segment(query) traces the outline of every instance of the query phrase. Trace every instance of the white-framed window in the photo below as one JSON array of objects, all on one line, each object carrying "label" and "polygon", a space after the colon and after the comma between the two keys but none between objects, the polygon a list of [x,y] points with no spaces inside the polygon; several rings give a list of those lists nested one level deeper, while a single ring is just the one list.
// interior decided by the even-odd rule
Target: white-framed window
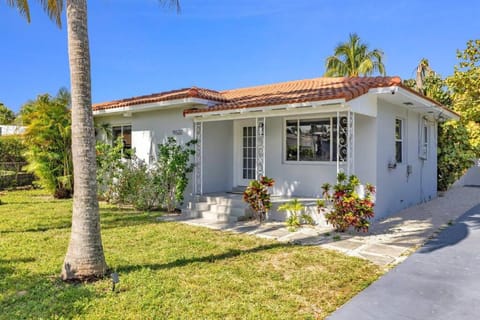
[{"label": "white-framed window", "polygon": [[131,125],[115,125],[117,126],[112,126],[112,138],[114,142],[116,141],[118,137],[122,137],[123,145],[123,150],[126,151],[130,151],[132,148],[132,129]]},{"label": "white-framed window", "polygon": [[428,123],[426,120],[422,119],[420,122],[420,126],[419,131],[420,129],[419,140],[419,158],[426,160],[428,158],[429,138],[429,128]]},{"label": "white-framed window", "polygon": [[291,119],[285,119],[285,151],[284,158],[286,162],[328,162],[335,161],[337,156],[337,117],[323,117],[321,118]]},{"label": "white-framed window", "polygon": [[404,120],[402,119],[396,118],[395,121],[395,159],[396,163],[401,163],[403,162],[404,146]]}]

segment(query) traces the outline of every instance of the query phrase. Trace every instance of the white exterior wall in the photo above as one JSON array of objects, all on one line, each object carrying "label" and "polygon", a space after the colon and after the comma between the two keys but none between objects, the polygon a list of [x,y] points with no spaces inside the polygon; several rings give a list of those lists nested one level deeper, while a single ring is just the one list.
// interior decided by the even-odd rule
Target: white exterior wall
[{"label": "white exterior wall", "polygon": [[234,147],[233,138],[233,121],[229,121],[207,122],[203,123],[203,160],[203,193],[209,193],[230,191],[233,186],[233,173],[234,175],[233,162]]},{"label": "white exterior wall", "polygon": [[[435,198],[437,191],[437,160],[436,151],[437,137],[436,124],[429,124],[429,134],[428,157],[425,161],[419,158],[419,129],[422,116],[418,113],[403,107],[395,106],[379,99],[377,122],[377,171],[376,219],[384,217],[408,207]],[[395,118],[404,119],[403,162],[396,165],[394,169],[388,169],[388,163],[395,163]],[[408,166],[411,166],[411,174],[407,173]]]},{"label": "white exterior wall", "polygon": [[[184,119],[181,108],[171,108],[173,109],[160,110],[136,113],[129,117],[125,117],[121,115],[99,116],[95,117],[96,121],[110,124],[111,126],[128,125],[132,125],[132,148],[136,150],[136,155],[140,158],[149,163],[156,159],[157,145],[165,141],[167,137],[171,136],[176,138],[178,142],[185,143],[193,139],[193,123],[191,119]],[[182,133],[179,136],[179,129]]]},{"label": "white exterior wall", "polygon": [[377,123],[376,118],[371,117],[358,114],[355,114],[355,125],[354,140],[355,148],[354,169],[354,173],[360,180],[362,184],[370,183],[370,184],[375,185],[377,180],[377,145],[376,141]]}]

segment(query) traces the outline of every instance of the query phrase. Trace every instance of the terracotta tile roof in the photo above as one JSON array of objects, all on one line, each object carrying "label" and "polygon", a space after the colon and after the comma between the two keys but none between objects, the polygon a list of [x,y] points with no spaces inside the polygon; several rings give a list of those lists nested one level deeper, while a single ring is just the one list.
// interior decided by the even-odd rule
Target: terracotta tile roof
[{"label": "terracotta tile roof", "polygon": [[222,102],[227,102],[226,98],[222,96],[222,94],[217,91],[202,88],[193,87],[187,88],[158,93],[154,94],[135,97],[107,102],[95,104],[92,107],[94,111],[124,107],[142,104],[145,104],[178,99],[187,98],[198,98]]},{"label": "terracotta tile roof", "polygon": [[223,110],[227,110],[297,103],[338,99],[344,99],[348,101],[367,93],[370,89],[375,88],[398,86],[424,98],[443,108],[439,103],[420,94],[402,85],[400,77],[323,77],[317,78],[293,81],[236,89],[220,91],[194,87],[182,89],[102,103],[93,105],[93,111],[124,107],[158,102],[186,98],[199,98],[216,102],[216,104],[208,108],[196,109],[196,108],[185,110],[183,114],[203,113]]},{"label": "terracotta tile roof", "polygon": [[344,99],[348,101],[368,92],[368,90],[374,88],[396,86],[401,85],[401,79],[397,77],[323,77],[319,78],[292,81],[267,85],[222,91],[220,92],[228,101],[216,105],[207,109],[194,109],[185,111],[186,114],[193,113],[210,112],[214,111],[275,105],[337,99]]}]

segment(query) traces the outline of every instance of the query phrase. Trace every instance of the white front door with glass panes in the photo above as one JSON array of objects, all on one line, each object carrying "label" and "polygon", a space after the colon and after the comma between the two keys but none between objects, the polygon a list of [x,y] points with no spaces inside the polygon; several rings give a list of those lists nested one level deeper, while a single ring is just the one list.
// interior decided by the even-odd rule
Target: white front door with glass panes
[{"label": "white front door with glass panes", "polygon": [[251,180],[256,179],[256,128],[254,120],[240,120],[235,122],[235,163],[235,186],[247,186]]}]

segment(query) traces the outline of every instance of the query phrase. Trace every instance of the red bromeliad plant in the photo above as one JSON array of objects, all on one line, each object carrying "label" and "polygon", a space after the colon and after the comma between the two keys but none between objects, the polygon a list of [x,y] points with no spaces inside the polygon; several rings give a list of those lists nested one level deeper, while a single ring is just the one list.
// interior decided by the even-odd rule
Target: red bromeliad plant
[{"label": "red bromeliad plant", "polygon": [[249,204],[254,213],[256,219],[261,223],[266,219],[266,215],[272,205],[270,199],[270,195],[268,191],[268,188],[273,186],[275,181],[272,179],[265,176],[262,176],[260,180],[254,180],[250,181],[249,185],[246,189],[243,194],[243,200]]},{"label": "red bromeliad plant", "polygon": [[[354,174],[347,178],[344,173],[339,173],[337,177],[337,184],[334,185],[331,193],[331,184],[325,183],[322,187],[323,191],[323,195],[328,202],[332,204],[332,210],[324,214],[329,224],[330,222],[338,232],[345,232],[350,226],[354,227],[356,231],[360,231],[367,232],[370,224],[368,220],[374,217],[374,207],[373,196],[375,193],[375,187],[369,184],[365,185],[365,194],[361,197],[357,192],[360,185],[359,179]],[[320,207],[325,204],[321,202],[318,202]]]}]

